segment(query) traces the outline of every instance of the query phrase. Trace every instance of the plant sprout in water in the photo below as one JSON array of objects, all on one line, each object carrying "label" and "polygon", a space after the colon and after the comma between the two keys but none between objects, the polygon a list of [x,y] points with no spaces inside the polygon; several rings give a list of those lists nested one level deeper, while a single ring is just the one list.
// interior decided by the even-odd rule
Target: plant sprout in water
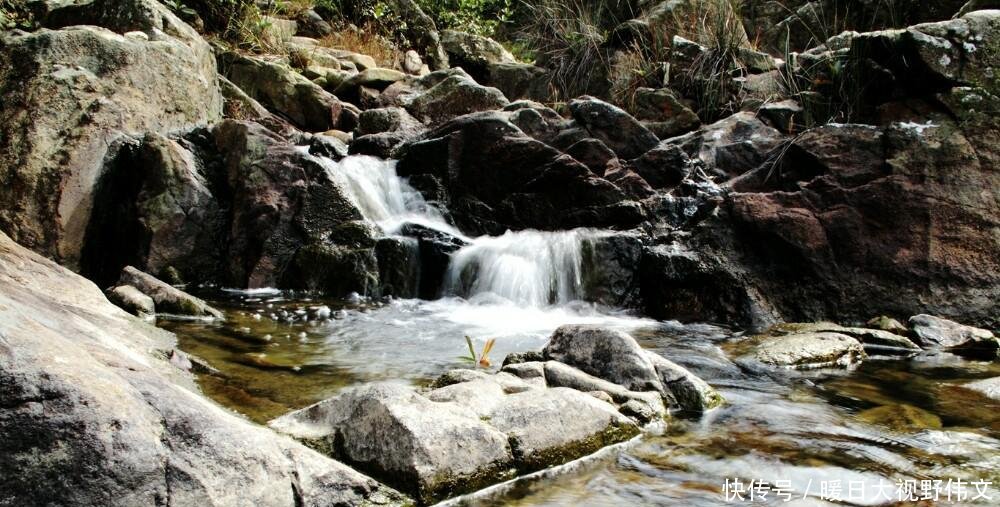
[{"label": "plant sprout in water", "polygon": [[486,369],[492,366],[488,356],[496,341],[494,338],[489,339],[485,344],[481,353],[477,360],[477,355],[472,340],[469,336],[465,336],[469,351],[469,355],[465,356],[459,356],[458,359],[475,364]]}]

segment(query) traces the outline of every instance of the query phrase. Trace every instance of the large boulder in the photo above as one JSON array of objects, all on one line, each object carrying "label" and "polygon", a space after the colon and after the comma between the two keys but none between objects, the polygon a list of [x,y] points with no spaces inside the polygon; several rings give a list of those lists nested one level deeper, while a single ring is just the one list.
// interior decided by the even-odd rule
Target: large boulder
[{"label": "large boulder", "polygon": [[283,436],[253,424],[201,396],[191,375],[168,362],[175,336],[147,324],[110,305],[94,284],[27,250],[0,233],[0,380],[4,388],[4,401],[0,409],[0,465],[5,473],[0,485],[0,503],[15,505],[97,505],[120,506],[168,504],[181,506],[296,505],[345,505],[402,503],[402,496],[366,477]]},{"label": "large boulder", "polygon": [[[925,312],[985,327],[995,326],[1000,260],[995,254],[1000,245],[1000,182],[993,168],[997,164],[998,116],[982,111],[1000,111],[1000,100],[979,88],[954,88],[926,102],[913,101],[910,107],[895,109],[894,118],[884,127],[850,124],[831,124],[806,132],[750,172],[731,179],[715,210],[701,221],[683,225],[691,233],[674,241],[684,254],[649,257],[650,269],[643,276],[657,304],[646,306],[651,315],[669,319],[683,302],[695,301],[700,306],[710,306],[716,318],[749,322],[834,320],[863,322],[873,314],[908,315]],[[722,165],[717,149],[712,164]]]},{"label": "large boulder", "polygon": [[75,17],[59,20],[53,17],[49,26],[80,25],[57,30],[42,29],[34,32],[6,31],[0,39],[0,59],[8,63],[0,72],[0,114],[4,119],[0,134],[0,228],[21,243],[73,267],[78,267],[105,159],[112,155],[113,140],[122,135],[172,131],[215,121],[221,117],[222,105],[211,48],[196,32],[154,0],[95,0],[76,12]]},{"label": "large boulder", "polygon": [[979,355],[991,358],[997,357],[1000,350],[1000,340],[991,331],[961,324],[953,321],[921,313],[910,318],[909,323],[917,340],[924,346],[928,348],[951,350],[959,353]]},{"label": "large boulder", "polygon": [[507,435],[451,403],[431,401],[405,386],[386,384],[374,384],[351,389],[333,398],[281,417],[269,423],[272,427],[301,439],[324,452],[336,455],[354,465],[375,475],[424,502],[428,503],[473,490],[510,478],[514,475],[513,458]]},{"label": "large boulder", "polygon": [[632,158],[637,157],[655,146],[659,141],[657,137],[634,118],[622,109],[595,98],[585,96],[569,102],[568,107],[574,119],[582,125],[591,136],[602,141],[617,154],[624,158]]},{"label": "large boulder", "polygon": [[490,38],[455,30],[442,30],[441,35],[441,42],[449,58],[449,63],[453,66],[462,68],[480,82],[491,64],[515,63],[516,59],[510,52],[499,43]]},{"label": "large boulder", "polygon": [[655,391],[662,394],[668,407],[692,414],[698,414],[724,403],[722,397],[705,382],[682,367],[653,352],[642,349],[632,337],[621,331],[586,325],[565,325],[556,330],[543,350],[544,359],[559,361],[596,377],[622,386],[632,391]]},{"label": "large boulder", "polygon": [[[290,265],[303,247],[310,245],[321,254],[336,245],[370,254],[375,242],[363,229],[357,234],[354,222],[362,218],[361,213],[334,180],[330,171],[323,161],[304,152],[258,124],[228,120],[214,127],[213,136],[218,150],[224,153],[224,168],[231,199],[232,216],[225,246],[229,260],[225,280],[230,284],[241,287],[262,287],[291,286],[299,288],[306,283],[299,277],[288,278]],[[341,267],[343,257],[322,255],[322,259]],[[363,292],[366,287],[353,285],[347,292]],[[365,283],[370,277],[362,276],[359,282]],[[323,270],[323,265],[314,265],[315,270]]]},{"label": "large boulder", "polygon": [[[81,273],[101,284],[110,283],[124,265],[133,265],[157,276],[163,276],[169,270],[185,280],[214,279],[222,263],[218,237],[225,232],[226,216],[219,198],[218,171],[210,163],[211,157],[203,158],[197,146],[184,139],[177,140],[151,133],[141,140],[125,143],[119,148],[116,158],[108,164],[91,222],[88,241],[81,260]],[[115,244],[117,248],[106,248],[110,244]]]},{"label": "large boulder", "polygon": [[[498,89],[480,85],[461,69],[435,72],[421,78],[409,85],[401,85],[401,91],[396,99],[391,100],[390,105],[402,105],[416,118],[426,123],[440,124],[455,117],[470,113],[498,109],[507,105],[508,101]],[[395,92],[391,86],[384,95],[392,97]]]},{"label": "large boulder", "polygon": [[634,436],[639,430],[636,424],[610,404],[578,390],[560,387],[548,388],[527,382],[506,372],[491,374],[476,370],[451,370],[435,381],[432,390],[422,394],[409,387],[393,384],[374,384],[350,389],[335,397],[272,420],[270,426],[300,439],[318,449],[351,463],[426,503],[430,503],[507,480],[517,475],[568,462]]},{"label": "large boulder", "polygon": [[300,128],[311,131],[323,131],[334,129],[349,131],[354,128],[359,112],[355,106],[341,101],[335,96],[309,80],[284,63],[233,52],[225,52],[219,55],[219,71],[249,95],[271,110],[283,116]]},{"label": "large boulder", "polygon": [[511,121],[512,111],[478,113],[459,117],[426,133],[418,140],[402,147],[398,171],[401,176],[431,175],[447,190],[450,199],[449,208],[461,228],[466,232],[502,234],[506,229],[536,228],[550,230],[585,226],[634,225],[643,219],[643,211],[636,203],[630,202],[620,188],[595,174],[584,165],[554,148],[527,135]]}]

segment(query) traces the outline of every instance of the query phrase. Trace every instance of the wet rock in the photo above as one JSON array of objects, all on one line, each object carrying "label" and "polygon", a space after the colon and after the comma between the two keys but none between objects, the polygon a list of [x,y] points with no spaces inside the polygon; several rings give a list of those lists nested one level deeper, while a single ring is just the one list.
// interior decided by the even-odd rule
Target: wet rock
[{"label": "wet rock", "polygon": [[153,299],[131,285],[121,285],[109,289],[107,293],[108,299],[117,306],[125,310],[134,315],[141,317],[149,317],[155,315],[155,305]]},{"label": "wet rock", "polygon": [[354,293],[365,295],[379,295],[379,270],[374,248],[374,238],[370,244],[358,247],[347,245],[321,243],[312,243],[302,247],[294,255],[283,277],[281,285],[323,293],[342,296]]},{"label": "wet rock", "polygon": [[[212,133],[216,145],[224,154],[223,164],[230,193],[232,215],[226,247],[228,257],[226,282],[236,287],[277,287],[285,281],[286,271],[299,250],[306,245],[314,245],[315,252],[330,252],[333,244],[349,249],[374,248],[374,240],[363,234],[369,241],[360,243],[351,237],[342,241],[337,235],[351,228],[353,222],[362,219],[360,212],[334,181],[326,167],[319,160],[256,124],[228,120],[215,126]],[[294,277],[287,282],[293,285],[303,279]],[[365,287],[352,287],[351,292],[361,292]]]},{"label": "wet rock", "polygon": [[[511,478],[514,474],[514,460],[507,435],[454,404],[433,402],[402,385],[375,384],[350,389],[335,397],[271,421],[270,426],[303,440],[322,452],[332,454],[418,498],[422,503],[429,503]],[[372,435],[382,436],[373,440]]]},{"label": "wet rock", "polygon": [[620,188],[596,175],[585,166],[551,147],[528,136],[509,121],[509,112],[482,112],[459,117],[425,134],[422,139],[402,147],[397,171],[404,177],[423,174],[435,176],[449,191],[449,210],[462,230],[476,234],[483,233],[502,234],[505,230],[531,228],[550,230],[585,226],[633,225],[642,220],[644,210],[634,202],[629,202]]},{"label": "wet rock", "polygon": [[382,295],[400,298],[413,298],[418,297],[420,278],[420,262],[418,241],[414,238],[396,237],[387,237],[378,239],[375,249],[375,253],[378,264],[379,291]]},{"label": "wet rock", "polygon": [[[0,80],[3,96],[0,105],[0,181],[0,228],[19,242],[77,269],[106,159],[115,157],[115,139],[126,133],[168,132],[218,120],[223,111],[211,48],[199,35],[160,4],[150,0],[109,1],[98,0],[59,23],[54,17],[47,26],[83,25],[56,30],[6,31],[0,39],[0,59],[8,63]],[[141,30],[147,39],[119,35]]]},{"label": "wet rock", "polygon": [[676,409],[689,414],[697,414],[721,404],[725,400],[706,383],[680,366],[652,352],[643,350],[633,338],[626,333],[594,326],[578,325],[565,325],[555,331],[543,351],[545,358],[567,364],[595,377],[617,384],[631,391],[655,391],[662,395],[668,408]]},{"label": "wet rock", "polygon": [[563,463],[592,453],[608,445],[624,441],[639,433],[638,427],[612,406],[589,395],[575,390],[563,388],[549,388],[528,391],[507,396],[502,404],[495,408],[488,416],[489,424],[507,435],[514,458],[521,473],[536,471],[558,463]]},{"label": "wet rock", "polygon": [[700,130],[669,140],[670,144],[678,145],[687,152],[690,157],[699,159],[709,171],[723,181],[756,168],[766,161],[769,154],[785,140],[785,136],[775,129],[766,125],[752,113],[740,112],[712,124],[703,126]]},{"label": "wet rock", "polygon": [[163,282],[150,275],[130,266],[126,266],[122,271],[119,280],[119,285],[131,286],[152,299],[155,304],[155,309],[162,314],[173,314],[186,316],[207,317],[218,319],[224,319],[223,313],[208,305],[205,301],[190,295]]},{"label": "wet rock", "polygon": [[867,357],[861,344],[858,340],[843,334],[828,332],[807,332],[776,336],[760,336],[751,340],[753,346],[748,356],[765,364],[800,369],[807,369],[840,366],[845,367],[856,365]]},{"label": "wet rock", "polygon": [[624,404],[631,400],[638,400],[660,417],[666,416],[666,409],[659,394],[653,391],[641,392],[631,391],[617,384],[592,376],[577,369],[557,361],[546,361],[543,365],[543,370],[546,386],[551,387],[564,387],[587,393],[600,392],[604,393],[610,398],[610,402]]},{"label": "wet rock", "polygon": [[1000,347],[1000,342],[991,331],[970,326],[963,325],[953,321],[925,314],[910,317],[909,323],[916,338],[924,347],[951,350],[958,352],[995,358]]},{"label": "wet rock", "polygon": [[965,384],[962,387],[976,391],[986,396],[995,400],[1000,401],[1000,377],[994,377],[992,378],[986,379]]},{"label": "wet rock", "polygon": [[324,131],[332,129],[350,130],[354,128],[359,112],[355,106],[341,101],[336,97],[284,64],[234,52],[225,52],[219,55],[219,69],[226,77],[267,108],[286,117],[299,127],[311,131]]},{"label": "wet rock", "polygon": [[634,118],[624,111],[612,105],[592,97],[582,97],[569,102],[568,107],[574,119],[578,122],[589,132],[590,136],[599,139],[621,157],[626,158],[632,158],[637,157],[655,146],[659,141],[656,136]]},{"label": "wet rock", "polygon": [[919,351],[921,348],[907,337],[897,334],[882,330],[856,327],[845,327],[830,323],[791,323],[779,324],[771,328],[768,332],[772,334],[819,333],[829,332],[843,334],[854,338],[869,346],[881,347]]},{"label": "wet rock", "polygon": [[877,407],[860,412],[857,417],[862,421],[887,427],[898,432],[915,432],[927,429],[942,429],[942,420],[936,415],[921,408],[906,404],[897,404]]},{"label": "wet rock", "polygon": [[344,505],[404,503],[404,497],[340,463],[320,455],[290,439],[253,424],[203,397],[190,374],[171,364],[167,358],[176,347],[174,335],[137,320],[110,304],[93,283],[27,250],[0,233],[0,304],[4,346],[0,352],[0,379],[4,387],[4,402],[0,410],[0,466],[4,471],[0,498],[17,505],[153,505],[164,502],[180,505],[263,505],[282,506],[338,504]]},{"label": "wet rock", "polygon": [[574,367],[594,376],[620,385],[632,391],[661,391],[662,387],[652,363],[645,352],[632,337],[621,331],[612,330],[596,326],[566,325],[556,330],[543,350],[545,359],[557,361]]},{"label": "wet rock", "polygon": [[340,138],[329,135],[325,134],[313,134],[309,141],[309,154],[316,155],[336,160],[340,160],[349,154],[349,148],[348,144]]},{"label": "wet rock", "polygon": [[646,236],[641,231],[627,231],[623,232],[609,232],[588,237],[582,242],[582,266],[585,266],[582,279],[583,285],[583,293],[587,294],[588,300],[613,307],[634,307],[640,301],[639,288],[640,283],[638,267],[641,261]]}]

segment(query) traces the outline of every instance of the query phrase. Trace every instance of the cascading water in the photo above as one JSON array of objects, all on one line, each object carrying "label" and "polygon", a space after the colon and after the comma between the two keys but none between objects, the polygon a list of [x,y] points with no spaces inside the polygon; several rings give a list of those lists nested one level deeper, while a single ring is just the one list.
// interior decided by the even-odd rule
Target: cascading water
[{"label": "cascading water", "polygon": [[461,238],[468,244],[453,254],[444,282],[444,295],[457,296],[482,300],[498,299],[521,306],[540,308],[552,305],[562,305],[585,299],[583,291],[583,245],[597,233],[586,229],[551,232],[529,230],[508,232],[500,236],[466,237],[446,221],[440,209],[425,200],[422,195],[396,174],[394,162],[367,156],[352,156],[337,162],[327,161],[331,174],[342,186],[367,219],[377,224],[388,234],[396,233],[406,223],[414,223]]}]

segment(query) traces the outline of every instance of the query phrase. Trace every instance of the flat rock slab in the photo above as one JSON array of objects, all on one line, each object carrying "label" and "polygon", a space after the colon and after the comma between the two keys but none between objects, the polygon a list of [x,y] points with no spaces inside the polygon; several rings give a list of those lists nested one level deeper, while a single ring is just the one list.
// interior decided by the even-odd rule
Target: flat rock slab
[{"label": "flat rock slab", "polygon": [[740,345],[750,349],[747,353],[739,355],[743,359],[755,360],[768,365],[788,367],[796,369],[806,369],[841,366],[845,367],[857,364],[867,357],[861,342],[854,338],[843,334],[827,332],[809,332],[777,336],[759,336],[751,338],[749,343]]},{"label": "flat rock slab", "polygon": [[119,281],[119,286],[130,286],[151,298],[155,305],[156,312],[163,314],[172,314],[197,317],[205,317],[215,319],[224,319],[222,312],[210,306],[204,301],[170,285],[154,277],[131,266],[126,266],[122,271]]},{"label": "flat rock slab", "polygon": [[564,463],[591,453],[605,446],[626,440],[639,433],[639,425],[606,402],[574,389],[537,387],[508,373],[488,374],[473,370],[455,370],[442,376],[437,388],[423,394],[410,387],[390,384],[373,384],[350,389],[335,397],[273,420],[272,427],[302,440],[321,452],[345,461],[428,504],[507,480],[517,475]]},{"label": "flat rock slab", "polygon": [[976,391],[994,400],[1000,401],[1000,377],[994,377],[962,385],[964,388]]},{"label": "flat rock slab", "polygon": [[769,330],[769,334],[785,334],[829,332],[843,334],[854,338],[869,346],[895,348],[916,351],[920,351],[921,347],[905,336],[887,330],[858,327],[847,327],[827,322],[818,322],[816,323],[790,323],[778,324]]}]

